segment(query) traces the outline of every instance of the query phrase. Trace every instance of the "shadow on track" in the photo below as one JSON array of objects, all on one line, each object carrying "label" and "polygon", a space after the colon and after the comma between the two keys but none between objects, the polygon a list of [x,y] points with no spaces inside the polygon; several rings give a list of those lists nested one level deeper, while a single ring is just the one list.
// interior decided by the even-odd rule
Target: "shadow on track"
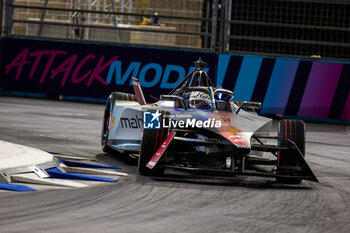
[{"label": "shadow on track", "polygon": [[242,176],[226,177],[213,176],[197,174],[192,174],[184,172],[167,169],[163,177],[144,177],[141,178],[137,171],[138,158],[134,157],[127,154],[106,154],[102,153],[96,155],[96,160],[102,161],[108,164],[120,166],[125,171],[138,176],[137,180],[142,181],[143,183],[144,179],[151,180],[162,183],[178,183],[198,185],[225,186],[238,187],[242,187],[256,189],[272,189],[277,190],[281,189],[286,190],[312,190],[314,187],[303,186],[303,184],[299,185],[292,185],[282,184],[270,179],[255,177],[246,177]]},{"label": "shadow on track", "polygon": [[239,176],[229,177],[223,177],[209,176],[194,174],[169,174],[165,173],[164,177],[152,177],[152,180],[163,182],[168,182],[185,183],[197,185],[225,186],[238,187],[242,187],[256,189],[276,189],[276,190],[280,189],[287,190],[285,189],[296,190],[311,190],[314,188],[300,185],[290,185],[278,183],[276,181],[268,180],[264,178],[255,178]]}]

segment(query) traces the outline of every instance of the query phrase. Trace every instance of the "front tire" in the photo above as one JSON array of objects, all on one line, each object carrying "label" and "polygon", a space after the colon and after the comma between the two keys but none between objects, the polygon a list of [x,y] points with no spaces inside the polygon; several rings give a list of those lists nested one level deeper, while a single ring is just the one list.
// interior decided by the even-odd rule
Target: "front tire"
[{"label": "front tire", "polygon": [[113,111],[114,100],[110,96],[107,101],[105,108],[103,120],[102,130],[101,135],[101,140],[102,150],[106,153],[111,153],[115,152],[111,147],[107,145],[109,135],[109,131],[111,122],[112,115],[111,114]]},{"label": "front tire", "polygon": [[[281,120],[278,125],[278,146],[289,146],[290,144],[288,141],[288,139],[294,142],[302,153],[303,157],[305,157],[305,123],[300,120]],[[278,153],[277,174],[284,175],[294,175],[298,173],[298,166],[300,163],[298,160],[298,156],[296,155],[297,151],[293,150],[289,150],[285,151],[279,151]],[[299,178],[293,178],[277,177],[276,180],[280,183],[295,184],[299,184],[302,180]]]}]

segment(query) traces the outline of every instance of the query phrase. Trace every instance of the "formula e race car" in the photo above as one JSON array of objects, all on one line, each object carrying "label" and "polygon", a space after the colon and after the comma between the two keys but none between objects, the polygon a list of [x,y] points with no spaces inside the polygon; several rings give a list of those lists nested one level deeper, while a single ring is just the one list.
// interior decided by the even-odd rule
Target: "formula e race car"
[{"label": "formula e race car", "polygon": [[167,168],[183,170],[189,172],[220,176],[248,175],[252,176],[275,177],[278,182],[293,184],[300,183],[302,179],[319,182],[305,160],[305,125],[303,121],[297,120],[280,120],[277,135],[269,132],[272,125],[272,119],[260,116],[255,111],[260,108],[260,103],[254,102],[234,102],[234,92],[220,87],[215,87],[205,71],[206,63],[200,59],[195,62],[196,68],[188,75],[167,95],[161,95],[159,101],[147,105],[137,78],[132,78],[135,95],[131,94],[116,92],[111,93],[106,103],[101,138],[102,150],[108,153],[139,153],[138,171],[142,175],[161,176]]}]

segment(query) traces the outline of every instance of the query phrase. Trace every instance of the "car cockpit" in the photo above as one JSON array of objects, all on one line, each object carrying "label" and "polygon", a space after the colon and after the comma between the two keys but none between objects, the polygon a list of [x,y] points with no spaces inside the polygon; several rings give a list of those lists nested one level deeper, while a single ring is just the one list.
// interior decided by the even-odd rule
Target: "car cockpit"
[{"label": "car cockpit", "polygon": [[231,105],[230,101],[232,100],[234,96],[233,92],[222,88],[215,88],[213,84],[205,70],[207,63],[203,62],[200,57],[199,60],[195,62],[196,68],[187,76],[167,95],[162,95],[160,100],[171,100],[175,103],[172,105],[174,108],[189,109],[199,109],[214,110],[232,112]]}]

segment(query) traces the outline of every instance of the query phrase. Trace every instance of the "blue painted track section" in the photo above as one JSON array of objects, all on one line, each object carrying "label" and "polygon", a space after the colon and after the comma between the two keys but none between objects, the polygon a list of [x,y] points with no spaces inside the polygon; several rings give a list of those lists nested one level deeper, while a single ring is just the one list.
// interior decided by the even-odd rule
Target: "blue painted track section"
[{"label": "blue painted track section", "polygon": [[116,182],[119,180],[117,179],[107,178],[103,177],[87,175],[80,174],[74,173],[68,173],[60,171],[58,168],[49,168],[51,169],[46,169],[46,171],[50,176],[52,178],[70,179],[85,180],[97,181],[110,182]]},{"label": "blue painted track section", "polygon": [[37,190],[30,187],[23,185],[19,185],[4,183],[0,183],[0,189],[8,190],[13,191],[18,191],[22,192],[27,191],[35,191]]},{"label": "blue painted track section", "polygon": [[113,165],[109,165],[93,163],[82,162],[74,161],[61,160],[65,165],[73,167],[77,167],[94,168],[104,168],[115,169],[119,169],[121,168]]}]

